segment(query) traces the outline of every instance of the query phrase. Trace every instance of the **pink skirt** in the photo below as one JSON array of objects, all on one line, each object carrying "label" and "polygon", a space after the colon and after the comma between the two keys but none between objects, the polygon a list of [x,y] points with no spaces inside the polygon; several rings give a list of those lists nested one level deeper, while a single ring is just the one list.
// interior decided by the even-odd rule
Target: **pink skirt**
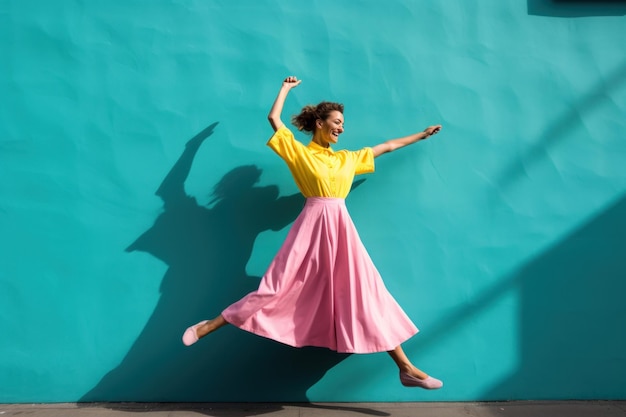
[{"label": "pink skirt", "polygon": [[347,211],[344,199],[315,197],[308,198],[302,211],[294,223],[285,241],[260,282],[259,288],[224,310],[222,314],[226,321],[244,330],[296,347],[310,346],[325,347],[339,352],[352,353],[372,353],[392,350],[419,331],[407,316],[385,287],[381,277],[368,254]]}]

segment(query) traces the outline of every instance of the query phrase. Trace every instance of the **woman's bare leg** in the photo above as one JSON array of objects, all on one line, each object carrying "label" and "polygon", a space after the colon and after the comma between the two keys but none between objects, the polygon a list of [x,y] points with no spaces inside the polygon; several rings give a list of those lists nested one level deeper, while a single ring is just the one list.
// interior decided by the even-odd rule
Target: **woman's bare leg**
[{"label": "woman's bare leg", "polygon": [[398,367],[400,371],[420,379],[424,379],[428,378],[428,375],[413,365],[408,358],[400,345],[393,350],[387,352],[394,361]]},{"label": "woman's bare leg", "polygon": [[199,339],[228,324],[229,324],[224,318],[221,314],[213,319],[208,321],[202,325],[196,328],[196,333]]}]

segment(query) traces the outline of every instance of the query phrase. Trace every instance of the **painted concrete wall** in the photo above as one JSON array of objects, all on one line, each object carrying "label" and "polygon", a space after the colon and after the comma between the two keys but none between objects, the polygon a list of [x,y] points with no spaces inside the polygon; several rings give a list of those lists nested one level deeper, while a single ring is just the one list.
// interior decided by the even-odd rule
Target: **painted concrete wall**
[{"label": "painted concrete wall", "polygon": [[[626,302],[626,54],[626,3],[552,0],[419,1],[173,1],[0,0],[0,402],[111,401],[427,401],[510,399],[626,399]],[[377,172],[366,177],[347,199],[351,214],[388,287],[422,331],[404,346],[416,363],[446,383],[438,393],[402,388],[387,354],[345,356],[318,349],[292,349],[229,327],[188,349],[179,340],[186,325],[211,316],[255,287],[302,204],[284,163],[264,145],[271,132],[265,117],[284,76],[294,74],[304,80],[288,99],[285,116],[322,99],[343,101],[347,128],[340,146],[354,149],[441,123],[445,129],[434,139],[377,159]]]}]

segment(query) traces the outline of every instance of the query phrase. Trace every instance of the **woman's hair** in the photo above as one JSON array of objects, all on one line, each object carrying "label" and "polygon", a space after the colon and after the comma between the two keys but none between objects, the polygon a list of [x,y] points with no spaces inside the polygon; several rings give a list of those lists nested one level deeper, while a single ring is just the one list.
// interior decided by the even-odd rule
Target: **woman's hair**
[{"label": "woman's hair", "polygon": [[316,105],[308,105],[304,107],[299,114],[292,117],[291,121],[294,126],[296,126],[298,130],[315,133],[316,124],[316,120],[319,119],[325,120],[333,110],[343,113],[344,107],[342,103],[328,102],[324,101]]}]

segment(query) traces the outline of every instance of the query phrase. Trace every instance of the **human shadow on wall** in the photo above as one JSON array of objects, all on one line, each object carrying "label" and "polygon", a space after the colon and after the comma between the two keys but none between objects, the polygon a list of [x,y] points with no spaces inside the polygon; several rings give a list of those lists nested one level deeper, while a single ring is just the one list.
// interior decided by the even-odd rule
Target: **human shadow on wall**
[{"label": "human shadow on wall", "polygon": [[576,17],[599,16],[621,16],[626,15],[626,0],[527,0],[528,4],[528,14],[533,15],[556,17]]},{"label": "human shadow on wall", "polygon": [[213,201],[206,207],[199,205],[196,199],[187,195],[184,186],[196,153],[202,144],[213,132],[216,122],[187,142],[183,153],[167,175],[156,193],[163,200],[164,209],[152,226],[127,248],[127,252],[140,251],[148,253],[163,261],[168,267],[160,287],[161,295],[149,320],[121,363],[78,401],[83,402],[107,401],[164,402],[307,401],[306,391],[332,367],[349,356],[318,348],[295,349],[228,326],[190,347],[184,347],[180,339],[185,328],[201,319],[216,316],[223,308],[258,287],[259,277],[248,276],[245,269],[258,234],[264,231],[281,229],[293,221],[302,208],[305,199],[299,194],[281,197],[277,186],[256,186],[262,171],[253,165],[235,167],[214,186]]},{"label": "human shadow on wall", "polygon": [[512,278],[517,284],[520,303],[520,355],[518,370],[484,395],[489,399],[625,399],[626,334],[623,329],[626,316],[626,195],[604,211],[520,269]]}]

